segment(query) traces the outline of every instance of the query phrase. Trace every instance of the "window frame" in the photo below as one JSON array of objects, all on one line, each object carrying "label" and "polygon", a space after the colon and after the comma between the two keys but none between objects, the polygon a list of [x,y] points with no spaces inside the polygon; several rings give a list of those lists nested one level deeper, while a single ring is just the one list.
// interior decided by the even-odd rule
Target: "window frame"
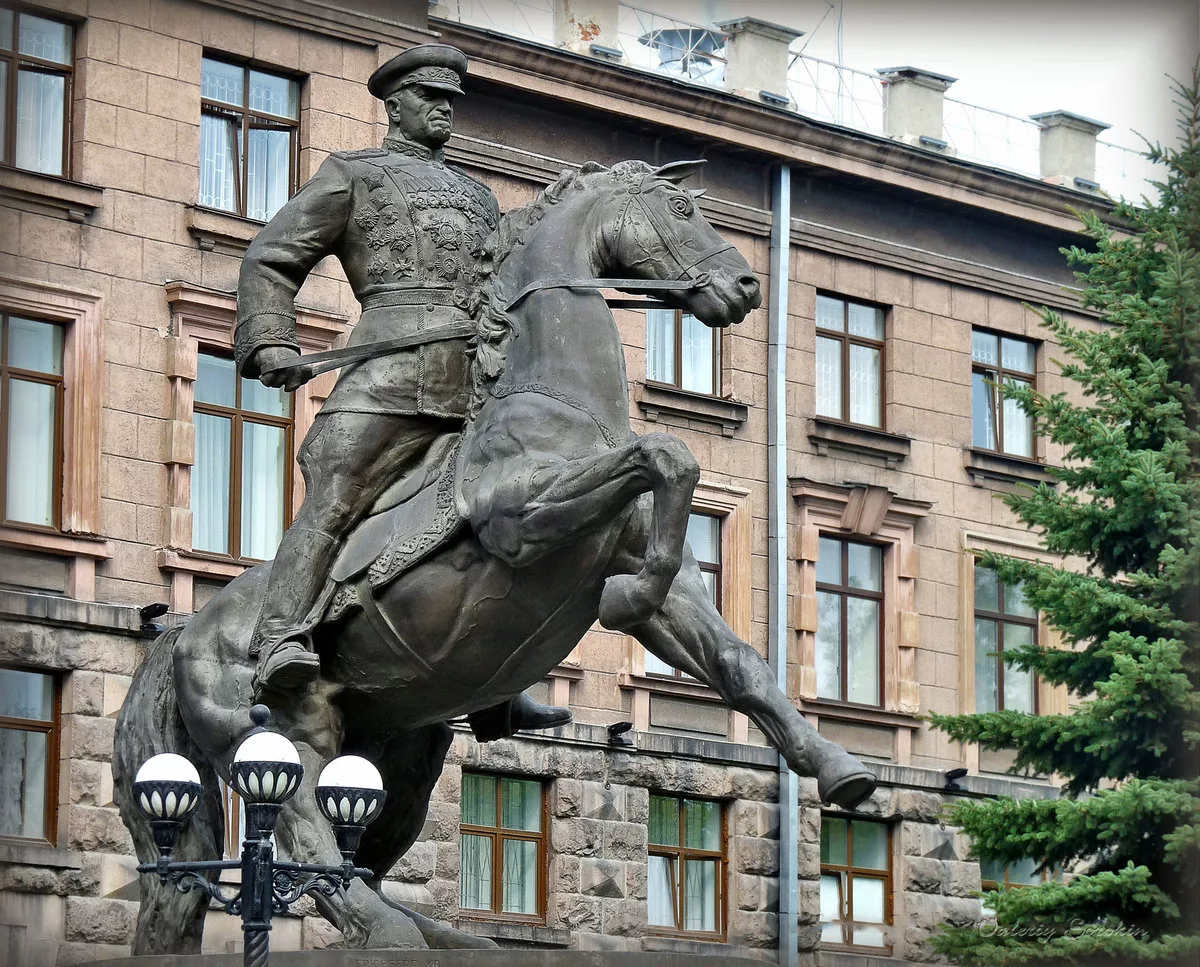
[{"label": "window frame", "polygon": [[[817,695],[819,701],[836,703],[852,707],[879,709],[884,708],[885,681],[885,634],[887,547],[876,541],[856,539],[844,534],[821,531],[818,538],[837,541],[841,544],[840,557],[842,581],[849,572],[849,544],[855,544],[876,549],[880,557],[880,590],[872,591],[843,584],[835,585],[817,580],[815,586],[818,598],[821,592],[838,594],[840,602],[840,631],[839,638],[841,679],[840,698]],[[849,654],[847,617],[849,596],[878,601],[877,663],[877,701],[872,704],[851,701],[847,698],[849,682],[848,667]]]},{"label": "window frame", "polygon": [[[245,422],[283,428],[285,432],[285,450],[283,492],[283,531],[291,525],[295,512],[294,489],[296,402],[295,394],[286,394],[291,405],[291,417],[278,417],[242,409],[242,377],[235,371],[235,407],[231,407],[193,400],[193,424],[197,415],[207,415],[227,418],[231,421],[230,440],[230,490],[227,511],[229,518],[229,548],[238,547],[239,553],[195,549],[193,543],[193,554],[212,559],[250,564],[262,563],[262,559],[254,558],[241,553],[241,509],[242,469],[244,446],[243,427]],[[231,359],[232,355],[223,347],[216,347],[201,343],[198,348],[197,357],[204,355],[222,359]],[[244,415],[248,412],[253,416],[249,419]]]},{"label": "window frame", "polygon": [[[996,447],[988,447],[975,443],[974,413],[972,397],[972,448],[984,452],[1022,460],[1037,460],[1038,440],[1036,430],[1031,421],[1030,432],[1030,454],[1019,454],[1004,448],[1005,439],[1003,418],[1004,402],[1002,390],[1007,378],[1027,383],[1036,392],[1038,384],[1037,373],[1039,342],[1028,338],[980,326],[971,326],[972,337],[976,332],[995,337],[997,341],[997,361],[995,366],[976,361],[972,352],[971,365],[972,385],[977,372],[994,385],[990,403],[995,430]],[[1004,339],[1025,343],[1033,349],[1034,367],[1032,372],[1004,368],[1002,343]]]},{"label": "window frame", "polygon": [[[217,51],[206,50],[202,51],[201,86],[203,90],[203,60],[209,60],[242,70],[246,104],[238,106],[200,96],[200,115],[202,120],[207,112],[216,116],[240,115],[238,133],[238,176],[235,180],[235,210],[230,210],[207,205],[197,199],[197,206],[203,209],[243,218],[264,224],[270,219],[262,220],[247,214],[249,142],[252,118],[287,127],[289,131],[288,199],[294,196],[299,187],[300,123],[300,92],[301,76],[273,65],[265,65]],[[298,115],[295,119],[255,110],[249,106],[251,71],[265,74],[297,84]],[[202,183],[203,179],[204,157],[198,159]]]},{"label": "window frame", "polygon": [[43,827],[45,835],[39,838],[0,835],[0,842],[55,846],[58,840],[59,784],[61,745],[63,680],[61,675],[48,669],[0,661],[0,668],[41,675],[50,678],[52,683],[52,721],[24,719],[0,715],[0,727],[17,731],[38,732],[46,735],[46,804]]},{"label": "window frame", "polygon": [[[984,567],[977,561],[973,564],[972,575],[973,620],[982,618],[996,622],[997,629],[997,642],[996,655],[992,660],[997,663],[997,711],[1005,711],[1004,698],[1005,694],[1004,679],[1005,672],[1004,649],[1004,632],[1006,624],[1016,624],[1032,629],[1032,644],[1038,644],[1040,620],[1036,608],[1033,615],[1028,617],[1008,613],[1004,610],[1007,584],[994,569],[988,569],[996,573],[998,610],[993,611],[979,607],[978,596],[974,591],[977,570]],[[1031,709],[1029,714],[1040,715],[1039,681],[1035,673],[1031,673]],[[976,649],[978,649],[978,635],[973,633]],[[976,684],[976,706],[978,706],[978,684]],[[979,656],[975,654],[976,663]]]},{"label": "window frame", "polygon": [[[647,932],[654,935],[724,943],[728,935],[729,864],[729,804],[724,800],[700,796],[691,796],[673,792],[651,791],[649,796],[676,800],[679,810],[678,826],[680,841],[678,846],[651,843],[648,837],[647,856],[667,856],[675,859],[676,878],[673,884],[676,927],[672,928],[647,923]],[[719,928],[715,931],[688,930],[680,925],[686,922],[685,899],[682,881],[684,874],[684,864],[687,859],[717,860],[718,865],[716,884],[717,895],[715,912]],[[720,852],[685,847],[683,843],[686,833],[686,804],[689,800],[717,803],[720,813]]]},{"label": "window frame", "polygon": [[[493,922],[502,922],[544,925],[546,921],[549,893],[549,846],[550,822],[548,782],[542,777],[469,770],[463,770],[462,776],[472,775],[489,777],[496,780],[496,826],[488,827],[465,823],[462,818],[461,793],[460,789],[459,831],[460,863],[462,853],[461,846],[463,834],[490,838],[492,845],[492,910],[461,906],[461,868],[459,876],[459,916],[464,919]],[[503,912],[503,844],[507,839],[538,843],[536,912],[532,914]],[[503,783],[505,779],[537,783],[541,792],[540,831],[513,830],[502,827]]]},{"label": "window frame", "polygon": [[[58,321],[7,311],[0,305],[0,465],[4,472],[0,474],[0,525],[48,533],[62,533],[65,413],[66,405],[66,361],[67,327]],[[10,383],[14,376],[20,380],[55,387],[55,402],[53,464],[51,504],[52,520],[49,525],[11,519],[7,517],[8,475],[9,468],[7,462],[10,409]],[[63,348],[58,375],[16,368],[8,365],[8,324],[12,315],[56,327],[61,331]]]},{"label": "window frame", "polygon": [[[661,387],[705,398],[723,399],[722,356],[723,329],[706,326],[712,334],[712,379],[713,393],[708,393],[683,387],[683,358],[682,343],[683,315],[695,315],[680,309],[667,306],[655,306],[651,308],[661,311],[670,311],[674,313],[673,333],[674,343],[672,350],[676,380],[671,382],[651,377],[649,373],[649,354],[647,350],[645,377],[646,384],[653,387]],[[644,313],[644,331],[647,335],[647,344],[650,321],[649,310]]]},{"label": "window frame", "polygon": [[[877,303],[853,299],[827,291],[817,290],[816,297],[840,301],[843,306],[843,327],[841,331],[824,328],[820,325],[814,303],[814,322],[815,338],[835,339],[840,342],[841,404],[839,417],[816,414],[814,406],[814,416],[818,419],[851,426],[886,432],[887,342],[887,307]],[[850,419],[850,346],[857,346],[878,350],[880,354],[879,379],[879,408],[877,424],[861,423]],[[852,335],[849,328],[849,312],[851,304],[880,312],[883,335],[881,339]],[[816,382],[814,377],[814,390],[818,392]],[[814,360],[816,355],[816,346],[814,341]]]},{"label": "window frame", "polygon": [[[819,921],[823,928],[826,924],[839,924],[842,929],[843,943],[821,940],[821,947],[890,955],[893,949],[888,928],[894,927],[894,847],[895,825],[868,818],[839,814],[821,813],[822,830],[826,821],[834,820],[846,823],[847,865],[819,862],[819,876],[837,874],[840,882],[839,893],[843,884],[846,888],[839,905],[847,914],[847,918],[834,921]],[[885,827],[887,834],[886,854],[888,865],[885,871],[853,866],[853,822],[867,822]],[[853,876],[861,876],[884,881],[884,921],[880,923],[853,920]],[[886,942],[879,946],[856,944],[845,939],[848,934],[852,937],[855,926],[881,927]]]},{"label": "window frame", "polygon": [[[5,106],[5,129],[0,135],[3,140],[4,150],[0,155],[0,166],[33,173],[45,177],[70,180],[70,170],[73,118],[75,64],[78,56],[79,22],[56,11],[49,11],[27,4],[0,0],[0,8],[13,11],[12,50],[0,50],[0,61],[9,64],[9,86]],[[62,165],[58,174],[21,167],[16,164],[17,142],[17,119],[19,72],[23,64],[43,73],[55,74],[64,77],[63,112]],[[19,51],[19,16],[23,13],[31,15],[70,27],[72,32],[69,64],[53,62]]]}]

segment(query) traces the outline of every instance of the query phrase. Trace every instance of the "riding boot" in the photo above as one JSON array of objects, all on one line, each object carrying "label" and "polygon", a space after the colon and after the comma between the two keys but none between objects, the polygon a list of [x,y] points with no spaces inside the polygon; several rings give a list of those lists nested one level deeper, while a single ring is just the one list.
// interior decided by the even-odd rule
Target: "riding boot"
[{"label": "riding boot", "polygon": [[571,721],[573,715],[568,709],[539,703],[535,701],[525,693],[521,693],[515,699],[469,714],[468,721],[477,740],[484,742],[510,737],[520,731],[541,730],[564,725]]},{"label": "riding boot", "polygon": [[323,532],[306,528],[289,530],[272,565],[262,611],[249,654],[258,658],[253,687],[256,696],[269,692],[298,692],[307,687],[320,673],[320,660],[313,652],[308,626],[309,615],[323,589],[340,543],[337,539]]}]

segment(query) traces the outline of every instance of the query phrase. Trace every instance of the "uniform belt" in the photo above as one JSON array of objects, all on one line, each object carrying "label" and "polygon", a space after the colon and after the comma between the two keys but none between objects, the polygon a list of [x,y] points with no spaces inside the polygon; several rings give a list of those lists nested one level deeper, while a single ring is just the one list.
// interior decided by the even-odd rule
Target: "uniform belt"
[{"label": "uniform belt", "polygon": [[363,311],[384,307],[429,305],[454,306],[461,300],[464,304],[458,308],[465,308],[465,298],[460,295],[456,297],[456,290],[437,288],[409,288],[384,290],[368,294],[359,300]]}]

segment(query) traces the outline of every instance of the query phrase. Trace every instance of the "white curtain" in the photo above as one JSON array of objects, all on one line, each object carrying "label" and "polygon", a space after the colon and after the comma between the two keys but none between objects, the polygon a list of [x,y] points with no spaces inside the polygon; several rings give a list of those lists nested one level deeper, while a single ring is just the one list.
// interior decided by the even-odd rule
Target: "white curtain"
[{"label": "white curtain", "polygon": [[237,213],[237,196],[239,145],[239,116],[213,112],[206,110],[201,114],[200,175],[199,205]]},{"label": "white curtain", "polygon": [[[1003,415],[1004,433],[1003,450],[1007,453],[1028,457],[1033,457],[1033,436],[1032,417],[1023,412],[1015,400],[1004,398],[1003,403]],[[1021,387],[1028,386],[1028,382],[1010,379],[1006,381],[1006,385]]]},{"label": "white curtain", "polygon": [[674,861],[670,857],[658,855],[649,855],[647,896],[648,904],[648,923],[653,926],[664,926],[673,928],[677,926],[675,907],[675,878]]},{"label": "white curtain", "polygon": [[975,618],[975,712],[998,711],[998,659],[995,655],[997,648],[997,624],[993,619]]},{"label": "white curtain", "polygon": [[460,906],[466,909],[490,910],[492,906],[492,841],[490,837],[464,834],[461,839]]},{"label": "white curtain", "polygon": [[684,930],[712,932],[717,931],[717,862],[713,860],[687,860],[684,866],[685,917]]},{"label": "white curtain", "polygon": [[842,384],[841,343],[836,340],[818,337],[816,341],[816,415],[842,420]]},{"label": "white curtain", "polygon": [[270,220],[287,199],[288,195],[291,160],[291,135],[289,130],[253,126],[263,122],[252,121],[249,137],[247,164],[247,217],[264,221]]},{"label": "white curtain", "polygon": [[54,522],[54,463],[57,405],[56,388],[50,385],[25,381],[13,378],[9,384],[8,440],[7,467],[7,515],[9,519],[50,527]]},{"label": "white curtain", "polygon": [[39,839],[45,837],[47,744],[45,734],[9,729],[0,729],[0,835]]},{"label": "white curtain", "polygon": [[870,705],[880,705],[879,679],[879,601],[849,596],[847,600],[847,652],[848,676],[847,701]]},{"label": "white curtain", "polygon": [[714,340],[718,338],[717,331],[707,326],[689,312],[682,316],[683,322],[681,345],[683,373],[680,386],[685,390],[711,395],[716,393],[714,382]]},{"label": "white curtain", "polygon": [[647,322],[646,379],[667,383],[674,383],[676,379],[674,353],[674,329],[675,311],[670,309],[648,309],[646,314]]},{"label": "white curtain", "polygon": [[538,848],[537,842],[507,839],[503,842],[502,911],[506,913],[533,914],[537,912]]},{"label": "white curtain", "polygon": [[817,595],[818,601],[818,624],[816,640],[817,695],[823,698],[841,700],[841,597],[837,594],[819,591]]},{"label": "white curtain", "polygon": [[16,167],[53,175],[63,175],[63,160],[64,114],[66,83],[62,75],[23,69],[18,72],[17,112]]},{"label": "white curtain", "polygon": [[243,426],[241,488],[241,556],[264,560],[272,558],[277,550],[284,529],[286,441],[286,431],[280,427],[244,421]]},{"label": "white curtain", "polygon": [[881,420],[881,386],[880,367],[881,355],[878,349],[855,345],[851,345],[850,350],[849,368],[850,372],[850,408],[849,421],[860,424],[879,427]]},{"label": "white curtain", "polygon": [[841,921],[843,920],[841,878],[841,874],[822,874],[820,882],[820,899],[821,903],[820,920],[824,924],[820,941],[828,943],[844,943]]},{"label": "white curtain", "polygon": [[229,554],[231,423],[228,418],[198,412],[195,416],[196,439],[194,463],[191,476],[191,490],[193,521],[193,549]]}]

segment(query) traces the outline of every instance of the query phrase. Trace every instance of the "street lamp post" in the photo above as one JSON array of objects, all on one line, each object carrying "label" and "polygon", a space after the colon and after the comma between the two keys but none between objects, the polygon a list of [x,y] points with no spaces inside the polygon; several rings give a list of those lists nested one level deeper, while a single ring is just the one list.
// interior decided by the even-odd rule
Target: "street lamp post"
[{"label": "street lamp post", "polygon": [[[141,765],[133,785],[135,802],[150,821],[159,856],[157,861],[138,865],[138,873],[157,873],[164,883],[174,883],[181,892],[203,890],[232,915],[242,916],[245,967],[265,967],[268,961],[271,918],[307,894],[333,895],[339,887],[348,888],[355,877],[370,878],[373,871],[354,865],[354,857],[367,825],[377,817],[386,795],[379,772],[369,761],[357,756],[341,756],[328,764],[317,779],[316,798],[320,811],[331,824],[344,861],[338,865],[303,864],[275,859],[272,837],[281,808],[299,787],[304,772],[295,746],[282,735],[264,728],[270,714],[266,706],[256,704],[249,712],[254,729],[236,751],[229,782],[245,803],[246,835],[239,860],[176,862],[170,858],[182,829],[200,802],[202,789],[196,768],[186,759],[173,753],[158,754]],[[228,897],[207,874],[241,868],[241,890]]]}]

